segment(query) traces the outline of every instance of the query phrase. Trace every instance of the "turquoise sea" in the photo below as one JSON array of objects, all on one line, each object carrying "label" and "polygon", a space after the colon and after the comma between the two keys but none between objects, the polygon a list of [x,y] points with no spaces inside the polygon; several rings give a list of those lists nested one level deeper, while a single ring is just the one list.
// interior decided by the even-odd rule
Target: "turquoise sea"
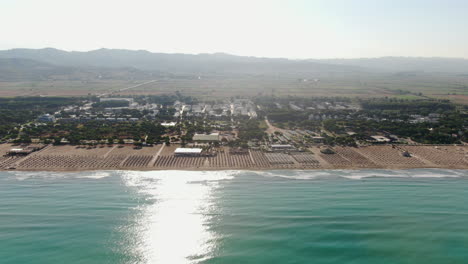
[{"label": "turquoise sea", "polygon": [[395,264],[468,263],[468,170],[438,170],[422,169],[397,171],[379,170],[345,171],[272,171],[263,172],[245,171],[108,171],[69,173],[47,172],[0,172],[0,264],[52,263],[162,263],[166,264],[189,263],[221,263],[225,264],[268,263],[324,263]]}]

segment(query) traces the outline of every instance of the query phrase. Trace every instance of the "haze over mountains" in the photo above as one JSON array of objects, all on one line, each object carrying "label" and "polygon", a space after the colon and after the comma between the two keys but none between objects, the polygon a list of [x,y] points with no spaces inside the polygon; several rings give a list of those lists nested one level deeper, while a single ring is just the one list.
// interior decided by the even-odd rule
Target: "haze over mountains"
[{"label": "haze over mountains", "polygon": [[453,58],[421,58],[391,57],[360,59],[351,59],[295,60],[276,58],[264,58],[237,56],[221,53],[192,55],[188,54],[176,54],[154,53],[143,51],[104,49],[85,52],[71,52],[50,48],[43,49],[16,49],[0,51],[0,80],[25,80],[55,78],[59,76],[63,78],[91,78],[97,75],[106,78],[119,78],[144,79],[171,74],[206,75],[261,75],[274,76],[283,75],[300,77],[306,75],[315,74],[319,76],[323,74],[358,74],[433,73],[468,74],[468,60]]}]

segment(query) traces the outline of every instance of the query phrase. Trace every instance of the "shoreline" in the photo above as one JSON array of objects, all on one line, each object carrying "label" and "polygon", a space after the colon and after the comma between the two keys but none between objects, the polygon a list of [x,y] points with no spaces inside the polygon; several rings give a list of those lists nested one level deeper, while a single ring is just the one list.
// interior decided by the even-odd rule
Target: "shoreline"
[{"label": "shoreline", "polygon": [[333,171],[346,170],[350,171],[369,170],[404,170],[423,169],[460,170],[468,170],[468,166],[464,167],[353,167],[319,168],[303,168],[299,167],[281,168],[212,168],[208,167],[196,168],[83,168],[79,169],[61,168],[43,169],[39,168],[33,169],[0,169],[0,171],[9,172],[89,172],[112,171]]},{"label": "shoreline", "polygon": [[[215,171],[238,170],[263,171],[282,170],[308,170],[312,171],[325,170],[352,170],[373,169],[392,170],[415,169],[468,169],[468,146],[400,146],[396,147],[388,145],[369,146],[356,148],[352,147],[333,147],[334,153],[330,154],[321,153],[323,148],[311,147],[303,152],[267,152],[251,149],[239,153],[227,147],[221,147],[214,150],[211,155],[203,156],[177,156],[173,154],[177,146],[173,145],[168,146],[160,145],[138,149],[131,146],[102,146],[94,148],[85,148],[69,145],[55,146],[49,145],[26,155],[7,155],[8,151],[14,146],[10,144],[0,144],[0,171],[40,171],[63,172],[98,171],[112,170],[145,171],[177,170],[186,171]],[[407,151],[410,155],[404,155]]]}]

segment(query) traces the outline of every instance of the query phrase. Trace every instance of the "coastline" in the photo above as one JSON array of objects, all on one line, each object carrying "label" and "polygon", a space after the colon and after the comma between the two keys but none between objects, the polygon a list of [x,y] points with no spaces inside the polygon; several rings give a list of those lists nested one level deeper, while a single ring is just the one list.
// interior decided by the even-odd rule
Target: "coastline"
[{"label": "coastline", "polygon": [[[30,154],[23,156],[6,156],[7,151],[12,148],[12,144],[0,144],[0,171],[39,171],[62,172],[96,171],[115,170],[138,171],[158,171],[169,170],[192,171],[224,171],[228,170],[261,171],[284,170],[308,170],[312,171],[325,170],[356,170],[369,169],[392,170],[419,169],[468,169],[468,146],[395,146],[384,145],[355,148],[351,147],[334,147],[335,154],[324,154],[319,147],[309,148],[307,152],[278,153],[269,153],[258,150],[250,150],[239,154],[226,147],[222,147],[216,150],[215,154],[208,156],[200,156],[180,157],[174,155],[175,145],[167,146],[159,145],[137,149],[130,146],[104,146],[93,148],[83,148],[69,145],[59,146],[50,145]],[[408,158],[401,154],[406,150],[411,154]]]},{"label": "coastline", "polygon": [[449,170],[468,170],[468,166],[464,167],[410,167],[393,167],[379,168],[363,167],[359,168],[355,167],[339,168],[325,168],[327,169],[319,168],[270,168],[223,168],[225,169],[217,168],[104,168],[97,168],[89,169],[91,168],[75,169],[47,169],[49,170],[39,168],[35,169],[18,169],[10,170],[0,169],[0,171],[7,172],[62,172],[66,173],[89,172],[116,171],[140,171],[144,172],[157,171],[227,171],[252,171],[256,172],[275,171],[309,171],[313,172],[318,171],[349,171],[372,170],[382,171],[387,170],[397,170],[395,171],[403,170],[426,169],[430,170],[434,169]]}]

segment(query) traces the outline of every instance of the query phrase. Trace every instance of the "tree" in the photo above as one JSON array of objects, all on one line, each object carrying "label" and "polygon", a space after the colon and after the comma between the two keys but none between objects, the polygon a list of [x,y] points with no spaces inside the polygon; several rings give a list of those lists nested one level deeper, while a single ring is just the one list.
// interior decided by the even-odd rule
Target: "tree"
[{"label": "tree", "polygon": [[60,145],[61,143],[61,138],[57,137],[54,138],[54,143],[52,144],[56,145]]}]

